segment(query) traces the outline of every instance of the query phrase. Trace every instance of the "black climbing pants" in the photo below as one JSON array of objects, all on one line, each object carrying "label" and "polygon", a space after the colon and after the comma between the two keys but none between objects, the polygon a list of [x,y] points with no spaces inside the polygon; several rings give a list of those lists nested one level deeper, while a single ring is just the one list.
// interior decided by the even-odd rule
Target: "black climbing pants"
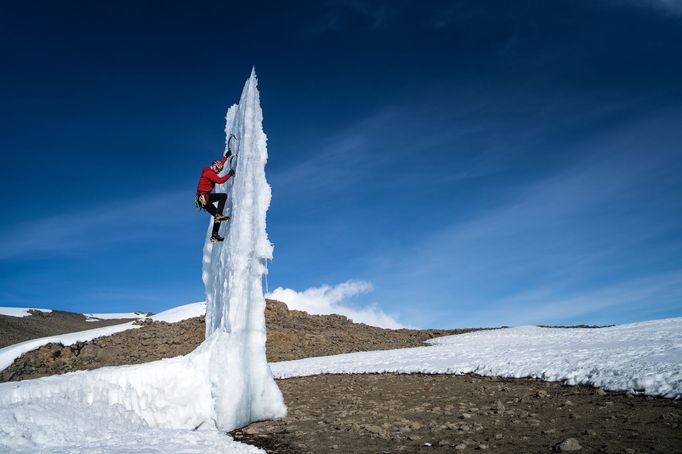
[{"label": "black climbing pants", "polygon": [[[224,207],[226,203],[227,198],[227,194],[223,193],[209,193],[208,196],[208,203],[202,207],[212,215],[215,216],[218,214],[223,214]],[[214,204],[217,202],[217,209]]]},{"label": "black climbing pants", "polygon": [[[212,215],[215,216],[219,214],[223,214],[224,207],[226,203],[227,198],[227,194],[223,193],[209,193],[208,196],[208,203],[202,207]],[[220,227],[220,222],[214,221],[212,233],[213,235],[217,235]],[[217,209],[214,204],[217,202]]]}]

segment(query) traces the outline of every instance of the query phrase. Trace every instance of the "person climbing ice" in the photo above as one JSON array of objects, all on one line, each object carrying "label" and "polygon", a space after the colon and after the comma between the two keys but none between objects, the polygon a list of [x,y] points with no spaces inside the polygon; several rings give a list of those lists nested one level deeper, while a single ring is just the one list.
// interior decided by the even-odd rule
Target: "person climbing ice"
[{"label": "person climbing ice", "polygon": [[[229,159],[232,153],[228,146],[226,154],[219,160],[214,161],[211,166],[203,167],[202,171],[198,184],[196,198],[196,204],[197,208],[205,210],[213,216],[214,220],[212,234],[210,238],[211,242],[219,242],[225,239],[219,235],[219,229],[222,221],[229,220],[229,216],[224,215],[223,211],[227,198],[227,193],[216,193],[212,192],[216,183],[220,184],[224,183],[231,177],[235,175],[234,169],[230,169],[228,173],[223,176],[218,176],[223,170],[225,162]],[[213,204],[217,203],[217,207]]]}]

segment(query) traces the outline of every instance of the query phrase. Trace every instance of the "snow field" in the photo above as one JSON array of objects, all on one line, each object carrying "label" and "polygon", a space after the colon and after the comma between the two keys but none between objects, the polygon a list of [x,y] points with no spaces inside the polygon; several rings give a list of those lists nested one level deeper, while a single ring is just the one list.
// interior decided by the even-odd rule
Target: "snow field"
[{"label": "snow field", "polygon": [[86,322],[94,322],[103,320],[122,319],[143,319],[147,318],[147,313],[139,312],[130,312],[126,313],[100,313],[94,314],[92,313],[82,314],[86,316]]},{"label": "snow field", "polygon": [[176,323],[188,319],[205,315],[206,307],[206,302],[197,302],[172,308],[149,317],[150,318],[155,321],[160,321],[170,323]]},{"label": "snow field", "polygon": [[88,321],[106,320],[126,318],[146,319],[149,318],[155,321],[161,321],[171,323],[175,323],[184,320],[205,315],[206,306],[206,302],[198,302],[172,308],[162,312],[149,316],[144,312],[118,313],[83,314],[87,317],[89,317]]},{"label": "snow field", "polygon": [[31,315],[29,312],[31,310],[49,313],[53,311],[49,309],[27,308],[4,307],[0,307],[0,315],[10,316],[15,317],[25,317]]},{"label": "snow field", "polygon": [[677,399],[682,398],[682,317],[595,329],[574,329],[542,328],[531,326],[477,332],[433,339],[428,342],[433,346],[406,349],[355,353],[274,363],[270,366],[275,377],[280,379],[321,374],[376,373],[474,374],[517,378],[532,377],[550,381],[562,381],[574,385],[579,384]]}]

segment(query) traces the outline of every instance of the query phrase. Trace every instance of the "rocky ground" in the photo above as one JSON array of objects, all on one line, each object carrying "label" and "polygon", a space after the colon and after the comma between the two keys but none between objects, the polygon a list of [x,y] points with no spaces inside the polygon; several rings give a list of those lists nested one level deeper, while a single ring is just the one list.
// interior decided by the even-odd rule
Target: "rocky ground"
[{"label": "rocky ground", "polygon": [[[682,453],[682,404],[668,399],[658,399],[526,379],[507,379],[472,376],[368,374],[364,375],[328,375],[278,380],[290,412],[286,419],[256,423],[231,433],[236,439],[259,446],[271,453],[395,453],[448,452],[492,450],[507,453],[560,452],[564,451],[629,453],[648,452]],[[23,356],[0,374],[0,381],[24,379],[81,369],[91,369],[108,365],[132,364],[189,353],[204,339],[204,318],[196,318],[173,324],[158,322],[146,323],[140,328],[68,347],[49,345]],[[419,346],[432,337],[469,331],[465,330],[387,330],[354,323],[341,316],[314,316],[298,311],[289,311],[283,303],[268,301],[266,312],[268,328],[267,352],[269,361],[274,361],[349,352]]]},{"label": "rocky ground", "polygon": [[235,439],[259,446],[270,453],[434,453],[480,451],[486,450],[507,453],[539,453],[572,451],[616,453],[682,453],[682,405],[677,401],[607,392],[597,389],[564,385],[528,379],[507,379],[472,376],[370,374],[366,375],[329,375],[279,380],[289,411],[288,417],[281,420],[256,423],[232,433]]}]

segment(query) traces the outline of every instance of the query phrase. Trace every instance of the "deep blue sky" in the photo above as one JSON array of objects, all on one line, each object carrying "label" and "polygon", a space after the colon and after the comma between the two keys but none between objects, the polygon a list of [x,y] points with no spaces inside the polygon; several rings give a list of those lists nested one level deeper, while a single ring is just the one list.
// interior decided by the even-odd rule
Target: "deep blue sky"
[{"label": "deep blue sky", "polygon": [[357,309],[372,304],[407,325],[432,327],[534,323],[617,323],[682,315],[682,5],[675,0],[464,1],[397,1],[263,2],[3,2],[0,11],[0,114],[1,184],[0,306],[34,306],[88,312],[155,311],[204,299],[200,270],[207,215],[194,211],[193,196],[200,168],[222,153],[225,109],[237,99],[253,65],[257,69],[270,156],[266,172],[274,193],[267,226],[276,251],[268,286],[298,290],[360,279],[375,289],[344,303]]}]

